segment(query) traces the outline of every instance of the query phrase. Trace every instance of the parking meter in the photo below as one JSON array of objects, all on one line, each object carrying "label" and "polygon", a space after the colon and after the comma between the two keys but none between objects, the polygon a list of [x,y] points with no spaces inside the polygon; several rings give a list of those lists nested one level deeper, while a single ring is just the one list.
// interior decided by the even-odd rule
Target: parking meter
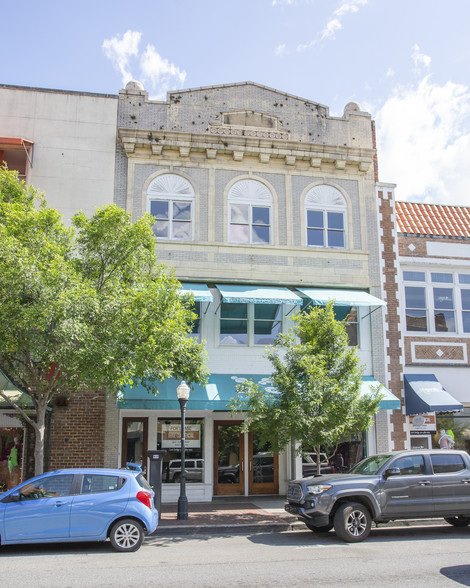
[{"label": "parking meter", "polygon": [[155,506],[158,511],[159,519],[161,519],[161,504],[162,482],[162,473],[163,457],[166,453],[166,450],[147,450],[147,456],[150,462],[149,475],[148,481],[154,492],[154,502]]}]

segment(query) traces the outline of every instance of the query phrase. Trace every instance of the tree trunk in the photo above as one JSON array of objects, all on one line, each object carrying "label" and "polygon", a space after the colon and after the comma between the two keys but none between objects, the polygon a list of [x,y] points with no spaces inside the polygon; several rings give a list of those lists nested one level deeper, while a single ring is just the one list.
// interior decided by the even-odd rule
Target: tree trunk
[{"label": "tree trunk", "polygon": [[45,439],[45,421],[47,405],[43,405],[42,403],[38,403],[37,410],[35,428],[36,437],[35,438],[35,450],[34,454],[35,458],[35,475],[41,475],[44,471],[44,461]]}]

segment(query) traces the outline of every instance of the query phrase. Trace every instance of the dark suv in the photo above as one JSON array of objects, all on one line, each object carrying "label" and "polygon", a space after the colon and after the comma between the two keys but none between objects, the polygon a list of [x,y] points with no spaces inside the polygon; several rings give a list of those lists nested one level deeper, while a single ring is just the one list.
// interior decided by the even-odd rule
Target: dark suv
[{"label": "dark suv", "polygon": [[326,532],[333,528],[337,536],[348,542],[360,542],[369,535],[372,522],[381,523],[399,519],[442,517],[453,526],[462,527],[470,524],[470,457],[466,452],[451,450],[422,450],[393,452],[371,456],[360,462],[347,474],[322,475],[296,480],[289,483],[285,511],[297,515],[313,532]]}]

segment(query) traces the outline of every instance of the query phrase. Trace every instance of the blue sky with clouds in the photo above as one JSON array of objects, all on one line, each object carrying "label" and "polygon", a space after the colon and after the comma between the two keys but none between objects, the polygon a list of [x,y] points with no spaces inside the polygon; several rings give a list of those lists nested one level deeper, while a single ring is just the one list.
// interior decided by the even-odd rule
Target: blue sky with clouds
[{"label": "blue sky with clouds", "polygon": [[380,181],[396,183],[398,199],[470,206],[470,66],[470,0],[313,0],[141,0],[135,3],[121,0],[83,0],[79,3],[24,0],[1,7],[3,52],[0,68],[0,83],[16,85],[117,94],[129,79],[139,79],[153,98],[162,99],[168,90],[245,81],[260,83],[328,106],[332,116],[341,116],[345,104],[353,99],[373,115],[377,123]]}]

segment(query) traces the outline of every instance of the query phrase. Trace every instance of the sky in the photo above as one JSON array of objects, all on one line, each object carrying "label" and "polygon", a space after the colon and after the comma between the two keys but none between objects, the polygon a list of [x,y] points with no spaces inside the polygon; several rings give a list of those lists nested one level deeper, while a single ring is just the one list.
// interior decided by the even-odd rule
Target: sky
[{"label": "sky", "polygon": [[396,198],[407,201],[470,206],[470,0],[263,0],[141,0],[134,2],[119,0],[85,0],[70,2],[52,0],[5,2],[1,10],[3,58],[0,62],[0,84],[115,94],[132,78],[141,81],[152,99],[165,100],[166,91],[247,81],[258,83],[328,106],[331,116],[342,116],[346,103],[355,101],[376,120],[380,181],[396,184]]}]

